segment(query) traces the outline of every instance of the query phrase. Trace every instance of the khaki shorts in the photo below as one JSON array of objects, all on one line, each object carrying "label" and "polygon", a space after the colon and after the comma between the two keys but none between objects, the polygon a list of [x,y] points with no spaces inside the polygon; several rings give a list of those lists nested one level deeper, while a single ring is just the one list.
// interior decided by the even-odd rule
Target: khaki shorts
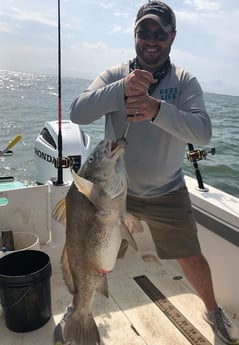
[{"label": "khaki shorts", "polygon": [[197,230],[188,191],[186,187],[184,187],[165,195],[155,198],[139,198],[128,196],[127,205],[127,211],[137,217],[138,219],[146,221],[151,231],[152,235],[157,251],[159,257],[163,259],[174,259],[187,257],[201,254],[200,244],[197,235]]}]

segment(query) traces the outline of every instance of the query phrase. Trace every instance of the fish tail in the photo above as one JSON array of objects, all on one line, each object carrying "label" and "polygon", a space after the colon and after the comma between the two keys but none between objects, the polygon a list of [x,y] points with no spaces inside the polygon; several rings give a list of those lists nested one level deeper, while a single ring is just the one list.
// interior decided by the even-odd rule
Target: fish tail
[{"label": "fish tail", "polygon": [[64,332],[65,340],[68,341],[74,341],[74,344],[81,345],[100,345],[100,335],[92,314],[86,315],[88,316],[83,315],[79,316],[73,313],[67,320],[64,328]]}]

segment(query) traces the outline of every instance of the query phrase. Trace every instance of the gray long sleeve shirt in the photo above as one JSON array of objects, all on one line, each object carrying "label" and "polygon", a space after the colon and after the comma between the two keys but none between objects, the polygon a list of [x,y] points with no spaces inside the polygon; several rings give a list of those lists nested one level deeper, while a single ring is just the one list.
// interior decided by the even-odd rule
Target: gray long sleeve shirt
[{"label": "gray long sleeve shirt", "polygon": [[[180,187],[184,184],[182,168],[185,152],[186,142],[198,145],[204,145],[208,143],[211,137],[211,122],[205,107],[202,90],[196,78],[191,75],[186,71],[172,64],[168,73],[153,92],[151,96],[161,99],[160,110],[153,121],[143,121],[131,124],[127,138],[128,145],[125,154],[126,167],[129,179],[128,193],[133,196],[144,197],[156,197],[170,192]],[[115,140],[121,137],[127,122],[126,117],[124,95],[123,79],[129,72],[129,64],[123,64],[107,70],[97,77],[85,92],[84,92],[72,103],[70,115],[72,121],[81,124],[88,124],[105,115],[105,138]]]}]

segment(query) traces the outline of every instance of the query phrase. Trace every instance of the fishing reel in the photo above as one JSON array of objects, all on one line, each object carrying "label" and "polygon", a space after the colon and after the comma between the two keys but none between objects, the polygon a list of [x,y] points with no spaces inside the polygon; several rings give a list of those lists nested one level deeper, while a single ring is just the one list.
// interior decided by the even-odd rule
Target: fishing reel
[{"label": "fishing reel", "polygon": [[187,158],[191,163],[197,161],[204,159],[206,159],[206,156],[210,153],[211,155],[215,155],[217,149],[213,148],[209,151],[207,151],[199,149],[194,149],[187,152]]},{"label": "fishing reel", "polygon": [[71,164],[71,162],[69,158],[67,157],[57,157],[54,162],[54,165],[56,169],[61,168],[69,168]]},{"label": "fishing reel", "polygon": [[82,162],[81,156],[80,155],[78,156],[74,155],[76,156],[60,157],[62,158],[58,157],[56,158],[54,164],[55,168],[71,168],[77,173],[81,166]]}]

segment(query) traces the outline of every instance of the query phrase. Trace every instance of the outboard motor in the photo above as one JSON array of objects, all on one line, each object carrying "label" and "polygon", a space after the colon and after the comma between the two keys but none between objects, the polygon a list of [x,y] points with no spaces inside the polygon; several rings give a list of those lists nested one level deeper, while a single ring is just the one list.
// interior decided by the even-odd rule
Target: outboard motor
[{"label": "outboard motor", "polygon": [[[57,170],[55,167],[55,163],[58,156],[58,121],[48,121],[44,126],[37,138],[35,142],[35,154],[36,176],[36,182],[39,184],[45,184],[49,180],[57,180]],[[73,169],[77,172],[88,156],[90,152],[90,136],[82,131],[78,125],[73,123],[69,120],[62,120],[61,127],[63,148],[62,146],[62,156],[70,159]],[[69,167],[63,169],[63,182],[72,181],[72,177]]]}]

